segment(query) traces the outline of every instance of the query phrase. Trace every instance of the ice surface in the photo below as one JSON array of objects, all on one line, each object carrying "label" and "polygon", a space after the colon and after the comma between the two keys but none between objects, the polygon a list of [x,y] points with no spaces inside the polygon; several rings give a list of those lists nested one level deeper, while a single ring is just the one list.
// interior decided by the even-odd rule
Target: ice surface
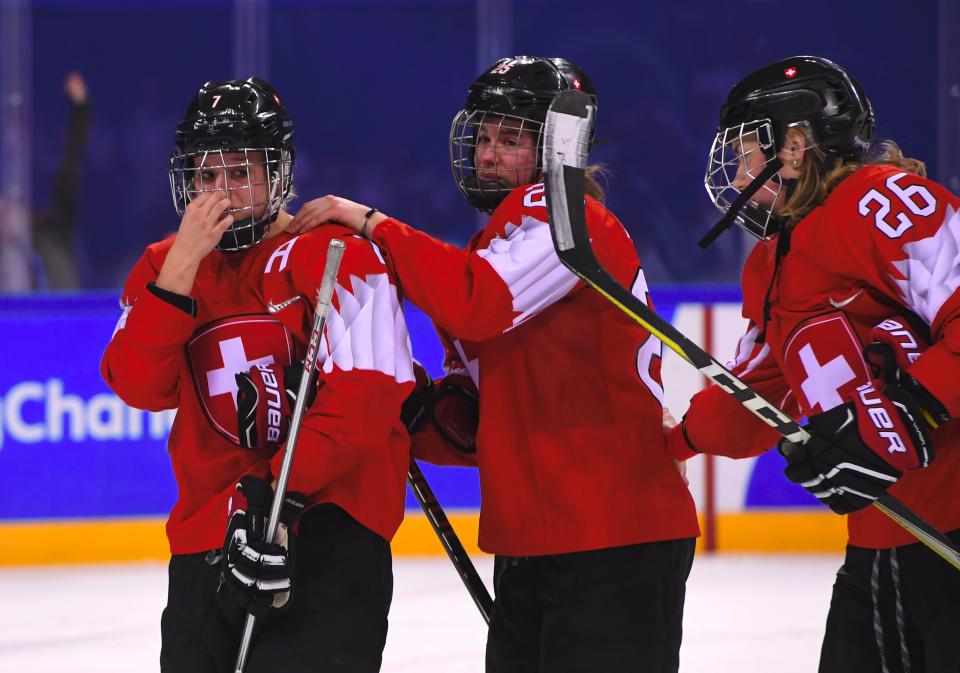
[{"label": "ice surface", "polygon": [[[165,603],[166,565],[148,562],[141,564],[0,568],[0,673],[142,673],[158,671],[160,613]],[[815,670],[833,579],[842,561],[839,556],[729,555],[697,556],[689,583],[680,671],[687,673],[748,673],[775,670],[779,673],[805,673]],[[387,673],[482,673],[485,624],[446,558],[409,559],[395,559],[395,593],[383,668]],[[489,582],[493,565],[488,558],[477,560],[480,573]]]}]

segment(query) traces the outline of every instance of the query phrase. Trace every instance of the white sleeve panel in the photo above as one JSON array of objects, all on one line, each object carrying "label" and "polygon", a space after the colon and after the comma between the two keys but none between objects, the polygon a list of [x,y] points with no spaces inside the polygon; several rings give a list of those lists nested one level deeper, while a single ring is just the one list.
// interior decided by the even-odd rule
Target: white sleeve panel
[{"label": "white sleeve panel", "polygon": [[944,221],[933,236],[904,244],[903,249],[907,256],[906,260],[891,262],[903,279],[893,278],[906,305],[929,324],[933,323],[941,307],[953,294],[960,285],[960,213],[948,206]]},{"label": "white sleeve panel", "polygon": [[520,226],[508,225],[506,229],[506,238],[494,238],[485,249],[480,250],[476,253],[488,262],[508,287],[513,301],[513,308],[518,314],[512,322],[515,327],[566,295],[577,284],[578,278],[563,265],[555,251],[548,224],[531,216],[522,216]]},{"label": "white sleeve panel", "polygon": [[350,291],[338,282],[335,289],[339,307],[330,306],[325,328],[325,338],[321,344],[319,356],[324,372],[330,373],[334,367],[347,371],[354,369],[377,371],[392,377],[399,383],[414,380],[410,340],[396,289],[390,282],[387,274],[370,274],[364,279],[350,275]]}]

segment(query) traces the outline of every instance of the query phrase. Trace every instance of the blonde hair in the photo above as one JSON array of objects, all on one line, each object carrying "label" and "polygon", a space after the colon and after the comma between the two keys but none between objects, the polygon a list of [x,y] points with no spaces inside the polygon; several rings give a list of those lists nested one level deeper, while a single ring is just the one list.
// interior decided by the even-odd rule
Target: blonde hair
[{"label": "blonde hair", "polygon": [[854,172],[867,165],[890,165],[923,177],[927,176],[924,162],[917,159],[905,156],[900,147],[893,140],[883,140],[875,143],[866,157],[859,161],[845,161],[839,158],[829,156],[817,146],[806,150],[800,176],[790,197],[779,214],[784,220],[784,228],[791,229],[825,200],[837,185]]},{"label": "blonde hair", "polygon": [[[612,172],[603,164],[591,164],[586,167],[585,172],[585,194],[591,197],[602,203],[605,201],[605,190],[604,186],[608,184]],[[605,185],[599,184],[601,180]]]}]

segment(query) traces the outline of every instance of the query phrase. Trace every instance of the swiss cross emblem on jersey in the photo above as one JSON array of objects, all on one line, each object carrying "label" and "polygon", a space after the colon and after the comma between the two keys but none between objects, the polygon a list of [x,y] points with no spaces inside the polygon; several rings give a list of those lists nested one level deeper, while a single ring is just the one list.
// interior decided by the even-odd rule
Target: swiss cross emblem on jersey
[{"label": "swiss cross emblem on jersey", "polygon": [[821,413],[852,399],[857,387],[872,380],[862,354],[862,345],[852,326],[843,313],[834,312],[808,319],[796,327],[784,346],[784,373],[797,397],[805,414]]},{"label": "swiss cross emblem on jersey", "polygon": [[792,79],[796,77],[798,73],[797,69],[791,66],[784,70],[784,74],[788,79]]},{"label": "swiss cross emblem on jersey", "polygon": [[291,334],[279,319],[266,315],[245,315],[225,318],[202,326],[187,345],[186,349],[198,398],[211,425],[232,442],[239,443],[237,423],[237,389],[235,374],[245,371],[258,364],[274,364],[285,366],[293,362],[294,352]]}]

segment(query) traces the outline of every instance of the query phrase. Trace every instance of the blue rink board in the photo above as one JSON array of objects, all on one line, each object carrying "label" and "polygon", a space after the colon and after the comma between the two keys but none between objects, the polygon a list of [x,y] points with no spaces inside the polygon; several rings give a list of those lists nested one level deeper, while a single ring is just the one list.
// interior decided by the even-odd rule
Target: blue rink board
[{"label": "blue rink board", "polygon": [[[63,295],[0,297],[0,342],[7,366],[0,368],[0,520],[84,518],[167,514],[177,496],[164,441],[170,417],[137,411],[122,405],[102,381],[98,363],[120,313],[115,292]],[[476,509],[479,504],[479,485],[475,470],[423,465],[424,472],[445,507]],[[748,503],[762,506],[800,504],[793,489],[782,489],[778,456],[761,459],[755,474],[765,483],[750,483]],[[678,303],[700,301],[739,301],[739,289],[723,287],[663,288],[653,294],[658,311],[669,319]],[[417,309],[408,305],[407,318],[416,357],[434,374],[440,374],[442,351],[429,320]],[[407,507],[418,507],[408,492]]]}]

